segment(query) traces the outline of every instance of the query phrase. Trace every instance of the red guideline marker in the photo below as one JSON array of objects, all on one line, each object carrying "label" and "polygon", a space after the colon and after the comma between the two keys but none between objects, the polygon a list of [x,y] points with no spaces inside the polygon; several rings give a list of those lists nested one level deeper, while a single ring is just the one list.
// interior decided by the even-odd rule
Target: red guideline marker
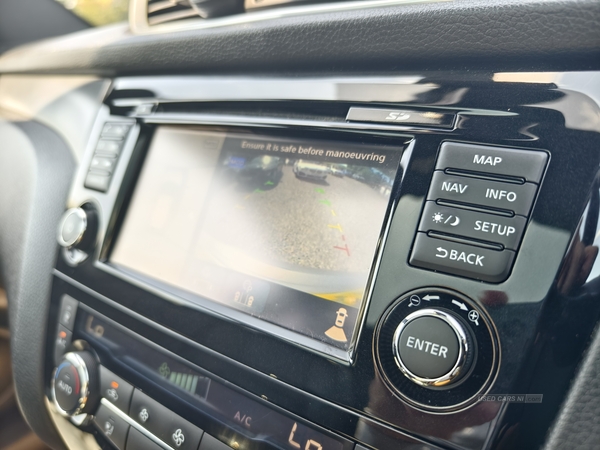
[{"label": "red guideline marker", "polygon": [[345,251],[350,258],[350,253],[347,243],[344,247],[336,246],[334,246],[334,248]]}]

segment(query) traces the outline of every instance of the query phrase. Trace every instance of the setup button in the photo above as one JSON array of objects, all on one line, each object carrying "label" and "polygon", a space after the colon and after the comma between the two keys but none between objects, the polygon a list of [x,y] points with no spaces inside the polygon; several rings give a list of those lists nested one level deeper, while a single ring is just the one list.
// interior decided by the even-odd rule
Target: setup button
[{"label": "setup button", "polygon": [[418,230],[424,232],[433,231],[502,244],[506,248],[512,250],[517,249],[526,226],[527,219],[521,216],[507,217],[438,205],[434,202],[428,201],[425,206]]},{"label": "setup button", "polygon": [[509,250],[499,251],[433,238],[424,233],[418,232],[410,259],[410,265],[494,283],[504,282],[508,276],[516,253]]}]

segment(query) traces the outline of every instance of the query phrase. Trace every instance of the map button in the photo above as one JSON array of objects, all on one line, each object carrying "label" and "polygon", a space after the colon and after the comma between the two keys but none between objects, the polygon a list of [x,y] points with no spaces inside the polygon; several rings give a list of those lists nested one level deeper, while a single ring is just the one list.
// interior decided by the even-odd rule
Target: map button
[{"label": "map button", "polygon": [[543,175],[548,157],[547,153],[543,151],[520,150],[452,142],[446,142],[442,144],[436,167],[439,171],[449,168],[460,169],[497,175],[502,175],[522,178],[529,182],[539,183]]}]

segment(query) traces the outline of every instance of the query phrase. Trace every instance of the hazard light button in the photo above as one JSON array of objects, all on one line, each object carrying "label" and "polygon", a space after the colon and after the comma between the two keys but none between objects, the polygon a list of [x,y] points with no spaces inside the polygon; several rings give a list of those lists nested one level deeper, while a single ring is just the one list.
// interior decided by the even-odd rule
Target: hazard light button
[{"label": "hazard light button", "polygon": [[411,265],[441,272],[494,283],[499,283],[507,279],[516,253],[509,250],[500,251],[429,237],[426,233],[418,232],[410,259]]}]

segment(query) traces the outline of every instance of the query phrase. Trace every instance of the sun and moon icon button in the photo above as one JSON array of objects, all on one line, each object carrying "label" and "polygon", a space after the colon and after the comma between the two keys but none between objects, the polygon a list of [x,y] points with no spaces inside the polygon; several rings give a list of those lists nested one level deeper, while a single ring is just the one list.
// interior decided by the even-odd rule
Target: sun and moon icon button
[{"label": "sun and moon icon button", "polygon": [[460,219],[458,216],[450,215],[446,218],[443,213],[439,212],[436,212],[432,217],[433,222],[437,224],[444,223],[442,224],[447,224],[454,227],[458,225],[460,223]]}]

